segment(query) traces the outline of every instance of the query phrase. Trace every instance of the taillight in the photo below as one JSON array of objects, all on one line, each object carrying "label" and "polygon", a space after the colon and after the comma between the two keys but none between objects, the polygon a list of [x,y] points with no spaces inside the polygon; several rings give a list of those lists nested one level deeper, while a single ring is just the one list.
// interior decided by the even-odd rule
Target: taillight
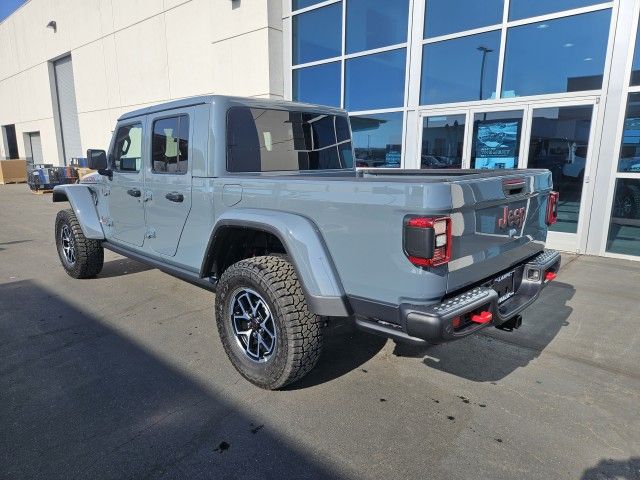
[{"label": "taillight", "polygon": [[549,193],[546,215],[546,221],[547,225],[554,225],[557,221],[557,212],[559,197],[559,193],[553,191]]},{"label": "taillight", "polygon": [[451,219],[447,217],[432,218],[426,217],[412,217],[405,220],[403,241],[405,254],[411,263],[417,266],[424,267],[438,266],[447,263],[451,257]]}]

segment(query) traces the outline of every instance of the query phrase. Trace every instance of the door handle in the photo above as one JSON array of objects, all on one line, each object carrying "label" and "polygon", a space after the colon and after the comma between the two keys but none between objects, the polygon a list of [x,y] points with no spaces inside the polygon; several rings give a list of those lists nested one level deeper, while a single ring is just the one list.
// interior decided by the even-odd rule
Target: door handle
[{"label": "door handle", "polygon": [[178,192],[170,192],[165,195],[165,198],[170,201],[175,202],[183,202],[184,198],[183,194],[182,194]]},{"label": "door handle", "polygon": [[141,192],[138,188],[127,189],[127,194],[134,197],[138,198],[141,197]]}]

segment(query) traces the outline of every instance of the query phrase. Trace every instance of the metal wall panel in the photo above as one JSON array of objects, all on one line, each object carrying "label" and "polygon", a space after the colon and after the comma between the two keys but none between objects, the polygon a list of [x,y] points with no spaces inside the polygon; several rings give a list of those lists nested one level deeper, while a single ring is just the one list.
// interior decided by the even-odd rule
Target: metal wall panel
[{"label": "metal wall panel", "polygon": [[41,141],[40,132],[30,133],[30,137],[33,161],[35,164],[39,164],[44,163],[42,146]]},{"label": "metal wall panel", "polygon": [[72,61],[71,56],[69,55],[54,62],[54,67],[60,124],[65,163],[68,165],[73,157],[82,157],[82,148],[81,144],[74,81]]}]

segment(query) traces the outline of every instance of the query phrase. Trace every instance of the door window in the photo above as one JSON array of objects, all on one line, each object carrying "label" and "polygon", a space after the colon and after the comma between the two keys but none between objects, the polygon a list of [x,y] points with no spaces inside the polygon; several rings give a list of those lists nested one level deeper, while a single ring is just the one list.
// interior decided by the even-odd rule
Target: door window
[{"label": "door window", "polygon": [[135,124],[122,126],[118,128],[113,150],[113,169],[120,172],[139,172],[141,160],[142,140],[142,126],[139,122]]},{"label": "door window", "polygon": [[528,167],[549,169],[552,173],[554,189],[560,193],[560,202],[558,206],[558,222],[550,227],[550,230],[572,233],[577,233],[585,167],[586,167],[593,106],[589,105],[533,109]]},{"label": "door window", "polygon": [[152,171],[155,173],[164,173],[183,174],[187,173],[188,167],[188,151],[189,119],[187,115],[183,115],[174,117],[165,118],[154,121],[153,125],[152,144]]},{"label": "door window", "polygon": [[518,167],[518,163],[523,113],[522,111],[503,111],[497,112],[475,113],[474,118],[471,161],[472,168],[481,169],[510,169]]},{"label": "door window", "polygon": [[423,118],[422,144],[421,157],[421,168],[425,169],[442,168],[462,168],[462,162],[465,128],[465,114],[459,114],[457,115],[448,115],[428,116]]}]

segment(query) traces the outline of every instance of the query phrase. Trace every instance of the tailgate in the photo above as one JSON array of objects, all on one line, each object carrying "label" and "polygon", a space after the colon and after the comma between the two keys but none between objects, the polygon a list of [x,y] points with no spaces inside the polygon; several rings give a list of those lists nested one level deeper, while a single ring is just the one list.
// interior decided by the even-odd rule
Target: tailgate
[{"label": "tailgate", "polygon": [[519,170],[509,174],[498,174],[487,177],[455,180],[451,182],[452,208],[452,258],[448,265],[449,269],[447,292],[452,292],[485,279],[493,277],[543,250],[547,232],[546,215],[547,198],[552,186],[550,172],[546,170]]}]

